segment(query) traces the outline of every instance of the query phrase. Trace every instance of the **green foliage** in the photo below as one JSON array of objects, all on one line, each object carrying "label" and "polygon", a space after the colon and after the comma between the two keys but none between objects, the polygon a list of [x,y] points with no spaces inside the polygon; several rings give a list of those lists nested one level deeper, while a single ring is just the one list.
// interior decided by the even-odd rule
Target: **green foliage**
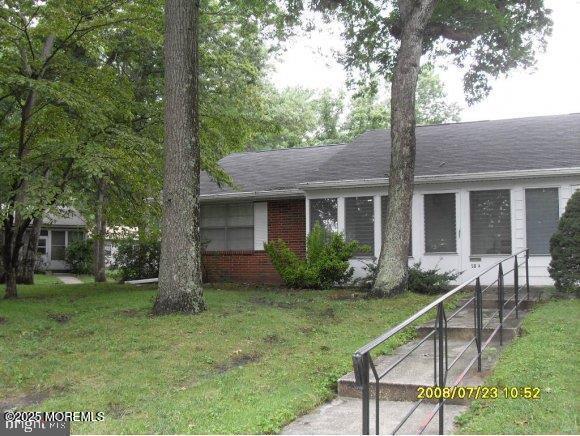
[{"label": "green foliage", "polygon": [[[334,143],[344,143],[369,130],[390,128],[390,99],[379,96],[376,82],[367,85],[358,87],[348,105],[343,104],[347,97],[342,93],[334,95],[327,89],[319,93],[301,88],[288,88],[278,91],[272,88],[265,97],[270,108],[265,122],[271,128],[263,131],[250,143],[253,149],[276,148],[285,148]],[[447,96],[442,82],[432,66],[428,64],[422,67],[417,90],[417,120],[419,124],[437,124],[459,120],[460,109],[457,104],[447,102]]]},{"label": "green foliage", "polygon": [[[420,261],[410,266],[408,277],[407,290],[415,293],[429,295],[440,294],[449,290],[450,282],[458,278],[460,273],[452,271],[441,272],[438,268],[434,268],[422,271]],[[367,290],[371,290],[376,278],[378,271],[378,264],[374,261],[369,263],[363,268],[367,271],[367,275],[356,280],[355,284],[360,287]]]},{"label": "green foliage", "polygon": [[555,283],[556,288],[562,291],[573,292],[578,292],[580,289],[580,191],[576,191],[568,201],[565,211],[561,217],[556,231],[550,241],[550,251],[552,259],[549,266],[549,273]]},{"label": "green foliage", "polygon": [[[489,0],[448,0],[437,2],[424,31],[423,52],[428,56],[452,61],[464,71],[464,89],[468,103],[479,101],[491,91],[490,80],[517,68],[527,68],[534,65],[536,55],[544,50],[552,28],[550,13],[543,0],[507,0],[503,1]],[[346,45],[341,61],[355,76],[389,78],[396,62],[401,33],[401,18],[400,3],[411,9],[411,1],[400,2],[394,0],[376,1],[344,0],[337,1],[303,0],[288,0],[299,8],[305,5],[339,19],[344,27],[343,35]]]},{"label": "green foliage", "polygon": [[503,350],[498,362],[486,384],[490,386],[509,387],[536,387],[541,389],[540,398],[532,400],[522,398],[512,399],[501,397],[495,400],[475,400],[467,411],[456,420],[459,425],[458,434],[578,434],[580,430],[578,423],[578,401],[579,389],[576,380],[580,380],[580,353],[576,350],[580,339],[580,300],[563,300],[550,302],[537,306],[523,321],[523,334]]},{"label": "green foliage", "polygon": [[74,274],[91,274],[93,267],[93,241],[89,239],[81,239],[83,240],[72,241],[67,247],[65,253],[65,261],[70,266],[71,270]]},{"label": "green foliage", "polygon": [[328,232],[317,223],[308,236],[306,245],[307,251],[305,260],[301,258],[289,248],[285,242],[281,239],[264,244],[264,248],[272,263],[286,285],[292,288],[313,289],[324,289],[343,284],[351,278],[354,272],[348,261],[358,252],[365,249],[355,241],[346,242],[342,234],[334,232]]},{"label": "green foliage", "polygon": [[431,295],[434,294],[440,294],[449,290],[450,282],[456,279],[460,276],[460,273],[453,271],[442,272],[437,268],[422,270],[420,262],[417,262],[409,268],[408,283],[408,290],[415,293]]},{"label": "green foliage", "polygon": [[160,250],[160,242],[156,241],[138,241],[130,239],[126,239],[117,242],[117,252],[115,258],[115,266],[118,275],[121,281],[144,279],[158,277],[159,272]]},{"label": "green foliage", "polygon": [[[110,411],[102,422],[71,422],[71,432],[77,434],[277,434],[288,423],[335,396],[334,385],[338,377],[352,370],[351,354],[362,343],[404,320],[430,301],[431,297],[409,294],[389,300],[337,300],[331,298],[332,292],[230,287],[204,288],[204,297],[211,309],[198,316],[150,317],[151,301],[155,296],[155,287],[92,283],[80,285],[21,286],[21,301],[2,301],[0,347],[0,382],[4,398],[20,398],[32,392],[47,392],[35,410],[97,410]],[[402,333],[387,345],[389,351],[410,339]],[[69,314],[68,322],[60,324],[46,314]],[[31,350],[42,350],[42,359],[30,358]]]}]

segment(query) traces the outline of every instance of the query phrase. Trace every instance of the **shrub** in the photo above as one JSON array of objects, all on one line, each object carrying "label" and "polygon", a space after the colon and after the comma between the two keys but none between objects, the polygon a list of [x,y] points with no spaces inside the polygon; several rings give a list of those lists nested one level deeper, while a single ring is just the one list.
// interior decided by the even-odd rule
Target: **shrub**
[{"label": "shrub", "polygon": [[365,248],[356,242],[346,242],[342,234],[333,232],[329,233],[317,223],[308,236],[306,245],[307,251],[305,260],[301,258],[289,248],[285,242],[281,239],[264,244],[265,249],[274,267],[280,275],[285,285],[294,288],[321,289],[343,284],[352,277],[354,270],[348,262],[356,252]]},{"label": "shrub", "polygon": [[568,201],[565,211],[561,217],[556,231],[550,241],[550,252],[552,259],[549,266],[549,273],[555,283],[556,289],[568,292],[578,292],[580,289],[580,191],[576,191]]},{"label": "shrub", "polygon": [[421,294],[438,294],[446,292],[449,288],[450,282],[456,279],[460,276],[460,272],[452,271],[441,272],[438,268],[434,268],[422,271],[420,262],[414,264],[409,268],[408,285],[407,287],[409,291]]},{"label": "shrub", "polygon": [[87,239],[70,242],[65,251],[65,261],[70,266],[71,270],[74,274],[89,274],[92,272],[93,264],[93,245],[91,240]]},{"label": "shrub", "polygon": [[115,268],[117,268],[120,280],[124,281],[158,277],[159,273],[160,245],[160,241],[137,241],[129,239],[118,242],[115,263]]},{"label": "shrub", "polygon": [[[442,272],[437,268],[422,270],[420,262],[414,264],[409,268],[407,290],[415,293],[431,295],[443,293],[448,290],[450,282],[458,278],[460,273],[453,271]],[[368,290],[372,288],[378,272],[378,264],[375,262],[369,262],[364,268],[367,272],[366,276],[357,279],[356,285]]]}]

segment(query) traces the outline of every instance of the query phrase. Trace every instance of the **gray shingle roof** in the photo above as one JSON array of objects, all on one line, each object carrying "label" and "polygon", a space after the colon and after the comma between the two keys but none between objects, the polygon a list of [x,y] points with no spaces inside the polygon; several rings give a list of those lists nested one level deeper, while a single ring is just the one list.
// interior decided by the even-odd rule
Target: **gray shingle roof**
[{"label": "gray shingle roof", "polygon": [[[416,130],[417,141],[416,176],[428,176],[522,170],[580,167],[580,114],[569,114],[504,120],[469,122],[438,125],[418,126]],[[222,159],[219,163],[233,179],[241,192],[296,188],[299,183],[319,181],[337,181],[388,177],[390,158],[390,133],[386,130],[374,130],[362,134],[349,144],[259,152],[237,153]],[[219,189],[204,173],[202,177],[201,194],[212,194],[232,192],[231,188]]]}]

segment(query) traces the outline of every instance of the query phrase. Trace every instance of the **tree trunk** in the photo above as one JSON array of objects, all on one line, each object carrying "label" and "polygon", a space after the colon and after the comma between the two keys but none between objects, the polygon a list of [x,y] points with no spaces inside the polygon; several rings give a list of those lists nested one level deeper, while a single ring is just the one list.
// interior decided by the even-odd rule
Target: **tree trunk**
[{"label": "tree trunk", "polygon": [[433,12],[435,0],[399,0],[402,25],[401,40],[393,73],[391,92],[391,156],[388,193],[389,203],[386,226],[383,230],[383,238],[377,276],[373,288],[373,293],[380,296],[389,296],[398,294],[406,289],[408,276],[408,258],[411,230],[411,209],[412,203],[416,145],[415,128],[416,124],[415,105],[415,98],[422,51],[423,32]]},{"label": "tree trunk", "polygon": [[33,219],[31,227],[28,233],[27,239],[24,244],[24,249],[17,279],[17,283],[24,284],[34,284],[34,272],[36,264],[38,242],[40,234],[42,222],[42,217],[37,217]]},{"label": "tree trunk", "polygon": [[105,251],[104,251],[106,235],[105,199],[106,182],[103,178],[99,178],[97,185],[97,201],[95,219],[95,234],[93,242],[93,270],[95,282],[106,282],[105,259]]},{"label": "tree trunk", "polygon": [[6,288],[5,295],[5,299],[10,299],[17,298],[17,277],[19,268],[20,254],[23,243],[24,234],[31,222],[31,219],[21,219],[16,213],[16,217],[11,215],[5,219],[3,233],[4,233],[3,258],[3,262]]},{"label": "tree trunk", "polygon": [[198,56],[197,43],[199,12],[199,0],[166,0],[165,8],[165,153],[162,236],[158,294],[153,310],[154,314],[181,313],[197,313],[205,309],[201,279],[199,224],[199,189],[200,155],[198,136],[199,125],[198,108]]}]

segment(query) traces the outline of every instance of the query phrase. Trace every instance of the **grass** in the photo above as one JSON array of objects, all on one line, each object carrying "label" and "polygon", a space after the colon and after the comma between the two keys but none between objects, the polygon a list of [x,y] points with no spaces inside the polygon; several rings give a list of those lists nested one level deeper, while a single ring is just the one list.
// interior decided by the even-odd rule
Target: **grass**
[{"label": "grass", "polygon": [[35,274],[34,277],[34,281],[36,285],[47,285],[58,284],[62,284],[62,282],[56,277],[52,275],[48,274]]},{"label": "grass", "polygon": [[[206,289],[209,310],[198,316],[149,317],[155,292],[154,288],[106,284],[20,286],[21,299],[14,301],[0,301],[0,403],[26,403],[26,398],[38,400],[40,404],[27,403],[30,410],[104,411],[106,418],[100,423],[73,423],[72,432],[80,433],[270,433],[279,431],[285,424],[334,396],[337,378],[351,370],[351,353],[376,335],[410,315],[436,297],[407,294],[388,300],[348,299],[345,291],[314,291],[286,292],[278,290],[240,289]],[[411,332],[400,336],[391,348],[410,338]]]},{"label": "grass", "polygon": [[561,433],[578,434],[578,412],[580,408],[580,356],[578,346],[580,342],[580,300],[561,300],[547,303],[536,308],[523,322],[524,335],[509,346],[502,355],[492,375],[486,384],[500,386],[537,387],[541,388],[541,398],[537,400],[515,399],[501,399],[474,402],[469,410],[458,419],[461,434],[550,434]]}]

